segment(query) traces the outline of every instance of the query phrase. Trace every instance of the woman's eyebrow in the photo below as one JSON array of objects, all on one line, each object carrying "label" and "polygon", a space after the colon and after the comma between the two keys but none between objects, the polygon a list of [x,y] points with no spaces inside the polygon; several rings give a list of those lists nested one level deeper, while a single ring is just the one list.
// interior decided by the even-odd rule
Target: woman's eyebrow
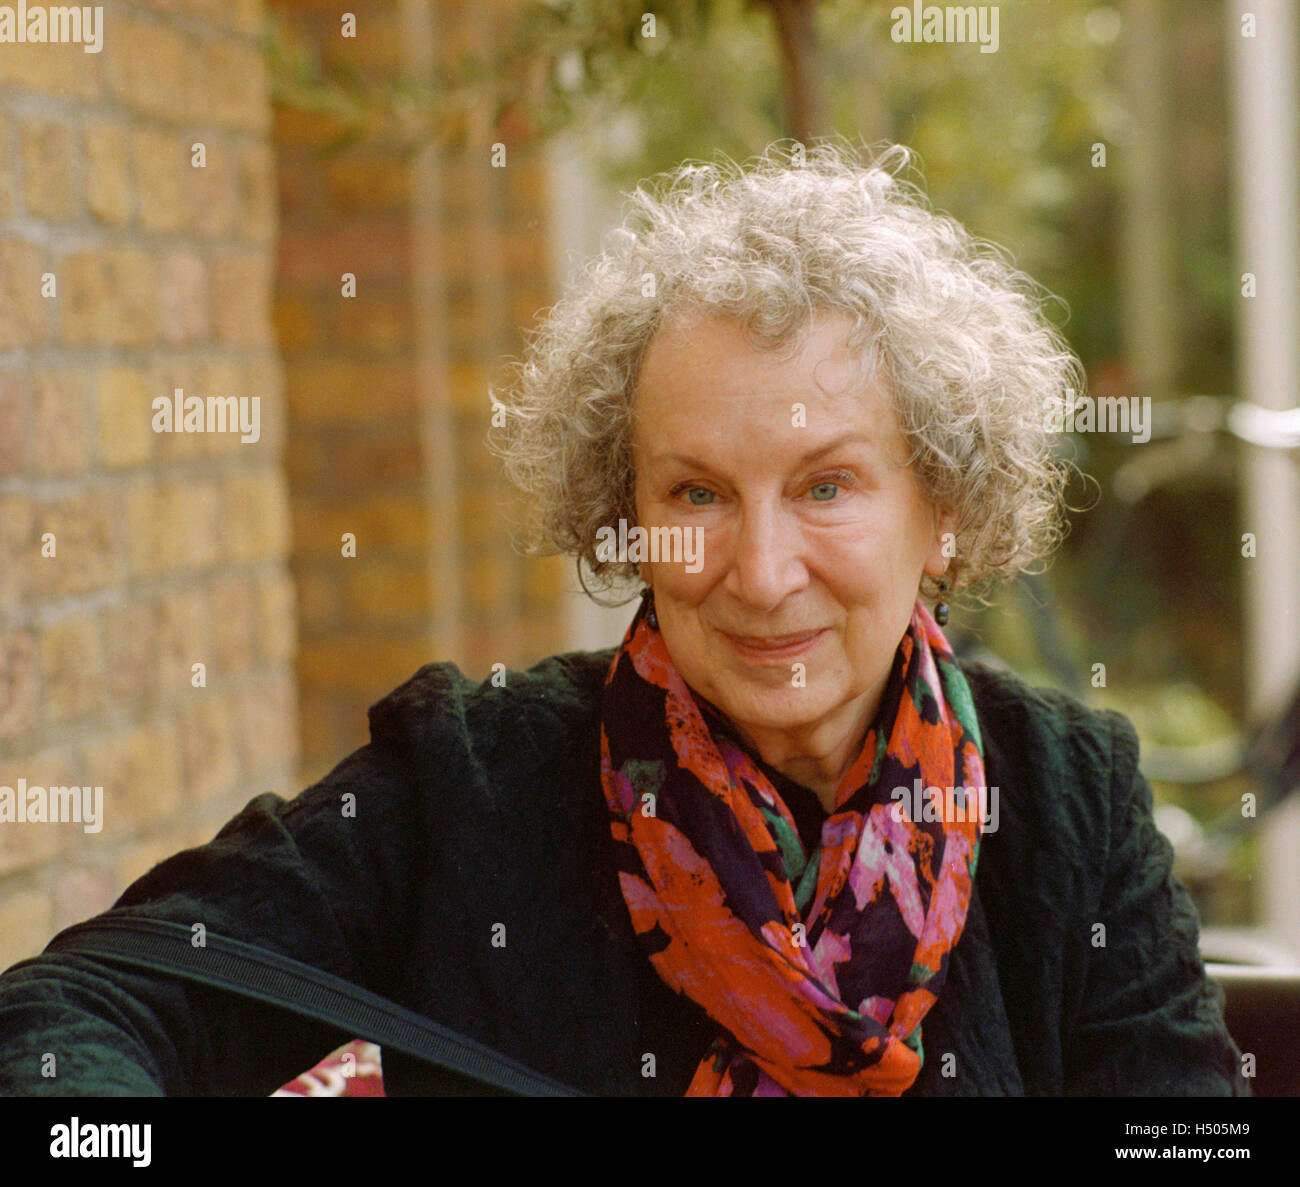
[{"label": "woman's eyebrow", "polygon": [[[644,461],[651,464],[678,463],[686,467],[695,469],[708,470],[713,469],[709,464],[696,457],[674,451],[665,451],[645,454]],[[634,453],[639,451],[634,447]]]},{"label": "woman's eyebrow", "polygon": [[800,460],[805,463],[816,460],[847,444],[853,443],[872,444],[872,439],[868,434],[855,430],[846,432],[803,455]]},{"label": "woman's eyebrow", "polygon": [[[867,434],[856,430],[846,432],[811,450],[799,458],[800,465],[815,461],[847,444],[857,443],[871,444],[872,438]],[[646,460],[652,463],[660,463],[675,462],[691,468],[706,470],[714,469],[708,463],[696,457],[674,451],[667,451],[660,453],[651,454]]]}]

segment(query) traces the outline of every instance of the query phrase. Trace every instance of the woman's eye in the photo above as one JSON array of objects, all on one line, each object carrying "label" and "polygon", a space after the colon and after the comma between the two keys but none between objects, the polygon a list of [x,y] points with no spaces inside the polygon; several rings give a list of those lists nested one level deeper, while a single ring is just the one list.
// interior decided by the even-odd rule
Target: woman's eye
[{"label": "woman's eye", "polygon": [[810,488],[809,493],[814,500],[821,501],[829,501],[834,499],[840,488],[838,483],[832,482],[822,482]]},{"label": "woman's eye", "polygon": [[707,505],[712,502],[714,496],[712,491],[705,488],[690,488],[686,493],[691,504],[697,506],[702,506]]}]

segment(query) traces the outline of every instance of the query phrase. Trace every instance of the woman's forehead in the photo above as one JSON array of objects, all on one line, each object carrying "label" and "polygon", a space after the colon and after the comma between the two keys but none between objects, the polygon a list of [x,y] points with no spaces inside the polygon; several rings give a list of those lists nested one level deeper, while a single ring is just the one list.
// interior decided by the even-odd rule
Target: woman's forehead
[{"label": "woman's forehead", "polygon": [[654,339],[638,376],[634,408],[638,427],[689,432],[711,423],[734,421],[766,421],[768,430],[784,425],[802,440],[849,428],[872,428],[891,408],[884,372],[870,359],[849,347],[847,338],[851,325],[847,318],[815,318],[798,340],[775,346],[756,342],[735,319],[712,318],[674,326]]},{"label": "woman's forehead", "polygon": [[650,396],[637,412],[632,440],[634,465],[639,469],[682,468],[732,473],[761,468],[793,469],[836,458],[869,458],[875,460],[895,460],[906,453],[896,415],[881,391],[871,388],[836,397],[791,398],[789,393],[771,392],[764,396],[747,393],[719,394],[706,388],[693,400]]}]

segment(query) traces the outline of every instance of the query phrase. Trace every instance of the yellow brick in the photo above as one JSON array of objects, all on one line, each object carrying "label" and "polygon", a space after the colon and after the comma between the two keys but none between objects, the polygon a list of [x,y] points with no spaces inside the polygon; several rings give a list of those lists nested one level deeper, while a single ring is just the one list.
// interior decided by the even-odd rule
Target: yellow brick
[{"label": "yellow brick", "polygon": [[564,600],[565,594],[571,584],[577,583],[572,558],[561,556],[544,557],[528,557],[522,561],[522,572],[525,603],[533,606],[548,609],[558,605]]},{"label": "yellow brick", "polygon": [[322,640],[304,640],[299,647],[297,670],[303,687],[351,691],[363,694],[373,703],[411,676],[429,658],[418,640],[392,638],[383,636],[366,638],[356,636]]},{"label": "yellow brick", "polygon": [[220,556],[222,528],[221,517],[221,491],[214,482],[185,481],[172,487],[168,501],[168,528],[172,536],[180,566],[189,570],[201,570],[213,566]]},{"label": "yellow brick", "polygon": [[103,786],[103,838],[116,838],[133,835],[171,818],[182,806],[180,763],[175,730],[169,723],[150,722],[138,724],[93,740],[84,747],[81,763],[81,783]]},{"label": "yellow brick", "polygon": [[0,631],[0,738],[12,738],[37,725],[39,717],[39,657],[37,644],[32,632],[25,630]]},{"label": "yellow brick", "polygon": [[67,345],[106,345],[129,346],[145,345],[153,339],[156,325],[156,283],[152,263],[145,254],[133,248],[106,248],[100,250],[78,251],[65,255],[58,265],[62,338]]},{"label": "yellow brick", "polygon": [[115,31],[112,9],[105,5],[104,50],[99,53],[87,53],[82,45],[58,43],[6,43],[0,53],[0,85],[10,86],[18,90],[54,95],[64,99],[87,99],[95,97],[100,92],[102,61],[112,56],[108,49]]},{"label": "yellow brick", "polygon": [[355,349],[369,354],[394,356],[407,354],[411,350],[413,337],[411,295],[377,292],[368,293],[364,301],[346,300],[336,306],[337,317],[335,335],[336,344],[345,350]]},{"label": "yellow brick", "polygon": [[278,226],[276,163],[273,150],[269,144],[255,143],[239,145],[236,161],[238,183],[237,188],[240,204],[237,227],[240,237],[251,242],[272,243],[276,237]]},{"label": "yellow brick", "polygon": [[87,125],[85,133],[85,159],[87,204],[92,214],[101,221],[111,226],[122,226],[129,222],[134,208],[130,177],[129,143],[122,126],[108,121],[94,120]]},{"label": "yellow brick", "polygon": [[[49,309],[53,302],[41,295],[41,276],[44,269],[44,253],[40,248],[10,235],[0,235],[0,311],[0,350],[31,347],[44,343],[48,338]],[[60,292],[65,291],[59,279]]]},{"label": "yellow brick", "polygon": [[166,251],[159,265],[159,285],[160,335],[167,344],[196,343],[208,339],[210,332],[207,272],[202,256],[190,247]]},{"label": "yellow brick", "polygon": [[379,150],[352,149],[324,162],[325,190],[333,207],[345,212],[356,211],[366,212],[387,211],[403,216],[410,198],[411,172],[399,155]]},{"label": "yellow brick", "polygon": [[449,383],[452,406],[456,411],[480,415],[486,420],[491,414],[491,400],[489,395],[490,381],[489,369],[483,362],[455,364],[450,370]]},{"label": "yellow brick", "polygon": [[239,777],[230,705],[217,684],[177,695],[177,717],[181,740],[186,796],[192,802],[209,802],[228,793]]},{"label": "yellow brick", "polygon": [[286,555],[289,545],[289,504],[283,479],[277,470],[247,474],[235,474],[227,478],[224,491],[223,542],[227,560],[236,563],[278,559]]},{"label": "yellow brick", "polygon": [[238,396],[260,394],[249,380],[247,367],[242,365],[239,361],[226,357],[214,357],[205,360],[199,374],[205,389],[205,393],[223,396],[233,395]]},{"label": "yellow brick", "polygon": [[27,439],[26,428],[30,398],[30,378],[20,369],[0,369],[0,478],[22,473],[27,465]]},{"label": "yellow brick", "polygon": [[[195,372],[196,393],[220,398],[254,396],[260,394],[250,386],[245,369],[237,362],[228,358],[214,358],[205,361]],[[202,454],[208,457],[238,457],[241,463],[247,458],[246,452],[253,444],[242,441],[242,432],[208,432],[202,435]],[[259,431],[264,434],[268,401],[263,399],[259,406]]]},{"label": "yellow brick", "polygon": [[295,581],[298,603],[298,620],[306,631],[320,632],[338,627],[342,621],[342,591],[340,577],[342,567],[356,562],[337,558],[337,565],[331,560],[310,562],[295,556]]},{"label": "yellow brick", "polygon": [[160,521],[156,508],[156,499],[153,481],[143,480],[126,489],[122,497],[123,517],[122,524],[123,540],[131,577],[145,579],[153,577],[164,571],[162,555],[166,527]]},{"label": "yellow brick", "polygon": [[18,154],[15,149],[15,136],[11,125],[6,122],[0,124],[0,219],[8,219],[17,212],[18,204],[17,177],[16,169]]},{"label": "yellow brick", "polygon": [[203,813],[195,820],[186,820],[185,825],[183,848],[188,849],[201,847],[212,841],[224,825],[251,796],[245,796],[233,811],[222,808],[210,809]]},{"label": "yellow brick", "polygon": [[184,568],[173,527],[173,514],[170,509],[172,489],[149,480],[134,484],[125,492],[123,500],[123,523],[125,552],[129,560],[131,575],[140,578],[153,578]]},{"label": "yellow brick", "polygon": [[22,120],[21,131],[23,144],[24,204],[29,215],[48,221],[72,221],[80,215],[82,206],[82,188],[77,158],[81,154],[80,138],[76,131],[56,121],[37,117]]},{"label": "yellow brick", "polygon": [[[195,230],[203,236],[224,236],[239,232],[240,207],[238,163],[234,155],[234,147],[224,139],[194,137],[191,141],[185,181]],[[205,145],[204,165],[196,167],[193,162],[193,144],[201,142]]]},{"label": "yellow brick", "polygon": [[504,615],[515,606],[517,578],[515,556],[498,548],[469,557],[466,566],[466,609],[474,615],[492,617]]},{"label": "yellow brick", "polygon": [[[29,546],[36,554],[31,563],[32,588],[37,597],[83,593],[117,584],[123,576],[123,558],[114,527],[118,514],[116,501],[101,490],[87,490],[42,501],[34,510],[32,525],[35,538]],[[39,556],[41,539],[47,532],[53,536],[54,557]]]},{"label": "yellow brick", "polygon": [[[39,954],[53,937],[52,917],[50,898],[46,892],[33,890],[0,894],[0,966],[5,967],[22,960]],[[47,825],[33,825],[28,828],[51,830],[59,826]],[[5,828],[15,827],[7,824]]]},{"label": "yellow brick", "polygon": [[[337,137],[340,131],[340,125],[330,117],[317,112],[276,104],[273,108],[273,141],[277,146],[321,149]],[[282,183],[291,186],[304,184],[310,179],[304,175],[296,177],[291,173],[285,176]]]},{"label": "yellow brick", "polygon": [[274,310],[274,320],[277,340],[281,350],[287,352],[312,348],[319,344],[324,333],[323,312],[319,305],[299,297],[277,295]]},{"label": "yellow brick", "polygon": [[516,619],[476,620],[468,615],[459,632],[459,641],[451,654],[465,675],[478,682],[488,677],[493,663],[503,663],[508,669],[520,666],[515,658],[522,651],[522,624]]},{"label": "yellow brick", "polygon": [[35,504],[28,495],[0,495],[0,554],[8,563],[0,564],[0,615],[7,619],[13,617],[21,606],[32,597],[37,584],[38,549],[36,541]]},{"label": "yellow brick", "polygon": [[235,741],[239,748],[245,780],[250,784],[265,783],[269,777],[292,771],[298,759],[296,704],[297,698],[295,683],[287,669],[278,676],[241,691],[237,706],[238,717],[235,726]]},{"label": "yellow brick", "polygon": [[[539,223],[537,227],[509,230],[504,237],[504,262],[509,276],[516,277],[522,282],[545,276],[547,269],[547,250],[546,233]],[[536,293],[529,293],[525,290],[521,293],[527,305],[534,310],[540,302]]]},{"label": "yellow brick", "polygon": [[191,170],[189,141],[184,135],[137,127],[133,136],[133,151],[139,198],[139,221],[144,230],[173,231],[184,229],[189,223],[191,212],[188,180],[182,170]]},{"label": "yellow brick", "polygon": [[292,660],[297,646],[297,619],[296,596],[293,580],[286,571],[272,577],[264,578],[259,587],[258,637],[260,654],[264,660],[273,663],[286,663]]},{"label": "yellow brick", "polygon": [[369,740],[366,709],[377,697],[366,698],[332,690],[318,692],[309,686],[300,688],[299,736],[301,740],[303,759],[299,766],[295,783],[298,788],[310,786],[326,774],[342,759]]},{"label": "yellow brick", "polygon": [[263,0],[146,0],[151,6],[167,12],[179,10],[201,18],[205,24],[215,27],[227,28],[241,35],[248,36],[260,33],[264,15]]},{"label": "yellow brick", "polygon": [[[108,909],[115,899],[113,871],[88,864],[81,864],[62,873],[55,879],[52,896],[53,916],[53,929],[57,931],[88,919]],[[84,839],[78,847],[84,853],[88,847]]]},{"label": "yellow brick", "polygon": [[376,624],[418,626],[428,620],[432,602],[431,575],[423,558],[417,557],[407,560],[360,560],[344,565],[340,571],[347,618],[352,621]]},{"label": "yellow brick", "polygon": [[212,608],[212,631],[208,641],[209,684],[216,680],[228,682],[232,676],[246,671],[252,663],[254,652],[254,587],[251,581],[243,577],[222,576],[211,586]]},{"label": "yellow brick", "polygon": [[105,696],[115,709],[128,708],[144,700],[152,693],[156,677],[156,666],[152,606],[147,602],[135,600],[124,605],[106,607],[102,614],[100,629],[105,642],[106,669]]},{"label": "yellow brick", "polygon": [[169,17],[178,13],[208,21],[215,21],[219,19],[223,0],[137,0],[135,7],[152,9]]},{"label": "yellow brick", "polygon": [[364,67],[368,72],[391,73],[401,69],[406,59],[404,32],[399,13],[394,6],[369,5],[357,10],[357,37],[346,39],[340,36],[341,28],[338,15],[332,14],[332,28],[327,25],[328,34],[321,41],[320,48],[323,61],[329,66]]},{"label": "yellow brick", "polygon": [[248,357],[241,365],[239,375],[240,390],[261,398],[261,440],[258,446],[263,455],[280,456],[284,445],[286,408],[283,396],[283,365],[277,351],[269,351]]},{"label": "yellow brick", "polygon": [[[344,505],[315,503],[304,497],[295,499],[292,506],[294,525],[293,539],[296,554],[322,558],[337,558],[344,564],[382,554],[424,555],[428,536],[428,525],[421,500],[414,495],[358,492]],[[351,532],[356,538],[356,558],[343,558],[341,536]]]},{"label": "yellow brick", "polygon": [[41,630],[39,643],[43,690],[42,715],[47,723],[56,724],[92,713],[101,705],[104,674],[104,654],[96,614],[87,612],[49,623]]},{"label": "yellow brick", "polygon": [[239,33],[247,36],[261,34],[265,14],[263,0],[214,0],[223,18],[229,21],[232,27]]},{"label": "yellow brick", "polygon": [[[285,392],[294,419],[300,427],[341,426],[361,423],[372,425],[379,419],[381,423],[391,424],[403,417],[415,418],[418,403],[414,369],[406,362],[366,362],[343,357],[314,355],[285,367]],[[357,398],[360,391],[365,393],[365,399]]]},{"label": "yellow brick", "polygon": [[272,261],[265,253],[224,254],[215,258],[212,265],[213,291],[217,340],[225,346],[268,346],[272,344],[271,297],[273,285]]},{"label": "yellow brick", "polygon": [[207,115],[211,121],[230,128],[259,132],[269,127],[270,109],[267,71],[263,57],[255,46],[233,41],[212,41],[207,46],[203,77],[206,87],[204,96]]},{"label": "yellow brick", "polygon": [[[62,852],[67,841],[64,829],[71,826],[53,825],[49,823],[22,823],[12,822],[0,826],[0,875],[46,863]],[[85,782],[71,753],[64,748],[6,760],[0,767],[0,785],[17,790],[20,778],[25,779],[28,786],[80,785]]]},{"label": "yellow brick", "polygon": [[218,558],[223,531],[219,520],[221,501],[216,485],[185,480],[164,485],[147,482],[136,484],[125,495],[126,542],[134,573],[142,578],[206,568]]},{"label": "yellow brick", "polygon": [[96,387],[96,397],[99,459],[107,466],[116,468],[142,465],[150,459],[154,435],[151,430],[151,404],[144,374],[137,368],[126,366],[109,366],[100,373]]},{"label": "yellow brick", "polygon": [[460,493],[461,509],[461,528],[466,541],[481,547],[492,547],[511,535],[517,526],[514,517],[514,507],[488,484],[466,483]]},{"label": "yellow brick", "polygon": [[209,604],[205,589],[170,593],[154,602],[155,641],[158,685],[163,697],[170,701],[179,696],[188,696],[193,688],[193,664],[210,662],[208,642],[212,628]]},{"label": "yellow brick", "polygon": [[90,462],[91,454],[84,372],[69,368],[38,372],[33,378],[34,399],[33,404],[32,446],[33,470],[45,474],[72,474],[85,470]]},{"label": "yellow brick", "polygon": [[195,43],[178,33],[152,21],[138,21],[119,11],[110,31],[114,44],[114,52],[104,54],[109,85],[114,94],[132,108],[171,122],[186,122],[202,113],[195,110],[195,95],[201,92],[201,63]]},{"label": "yellow brick", "polygon": [[[160,396],[172,402],[175,389],[180,388],[187,395],[205,397],[210,394],[223,395],[227,393],[205,391],[206,381],[202,361],[187,353],[160,353],[155,353],[148,379],[152,427],[152,400]],[[201,457],[210,452],[207,433],[174,432],[153,433],[155,454],[158,460],[168,462]]]}]

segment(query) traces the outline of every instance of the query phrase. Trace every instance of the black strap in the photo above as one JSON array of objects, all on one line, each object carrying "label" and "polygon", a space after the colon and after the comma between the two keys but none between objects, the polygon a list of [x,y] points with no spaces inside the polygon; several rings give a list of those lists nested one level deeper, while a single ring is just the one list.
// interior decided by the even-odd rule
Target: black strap
[{"label": "black strap", "polygon": [[45,952],[75,953],[156,972],[169,973],[206,986],[232,992],[334,1027],[353,1037],[365,1039],[511,1095],[572,1096],[582,1094],[514,1060],[350,982],[264,948],[207,932],[203,946],[194,946],[190,927],[170,921],[109,915],[73,926],[56,935]]}]

